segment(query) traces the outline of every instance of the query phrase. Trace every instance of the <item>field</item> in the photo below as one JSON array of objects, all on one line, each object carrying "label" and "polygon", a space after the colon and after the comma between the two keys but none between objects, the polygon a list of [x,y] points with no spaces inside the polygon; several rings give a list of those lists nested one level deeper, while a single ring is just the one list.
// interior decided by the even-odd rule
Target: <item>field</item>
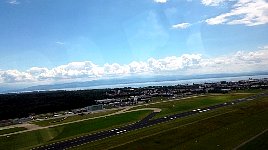
[{"label": "field", "polygon": [[67,138],[79,136],[84,134],[89,133],[95,132],[102,129],[105,129],[120,125],[137,121],[143,118],[151,112],[152,111],[145,111],[147,110],[143,111],[131,112],[117,115],[90,120],[59,126],[58,126],[51,128],[42,129],[23,133],[9,136],[10,137],[0,137],[0,144],[1,148],[6,150],[11,149],[29,149],[30,147],[60,140]]},{"label": "field", "polygon": [[[94,150],[105,149],[134,149],[132,150],[141,149],[213,149],[232,149],[264,130],[268,128],[268,98],[266,97],[256,101],[252,101],[243,103],[229,107],[220,109],[206,113],[201,114],[178,120],[171,121],[167,123],[161,124],[147,128],[135,131],[122,135],[87,144],[76,148],[77,149],[90,149]],[[267,133],[254,140],[253,149],[261,143],[267,142]]]},{"label": "field", "polygon": [[27,129],[23,127],[13,127],[15,128],[4,129],[0,130],[0,135],[11,133],[25,130]]}]

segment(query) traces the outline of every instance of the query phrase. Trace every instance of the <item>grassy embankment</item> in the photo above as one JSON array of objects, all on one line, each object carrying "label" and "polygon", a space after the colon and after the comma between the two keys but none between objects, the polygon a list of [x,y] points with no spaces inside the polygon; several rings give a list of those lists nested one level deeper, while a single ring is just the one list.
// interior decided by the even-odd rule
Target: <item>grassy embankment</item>
[{"label": "grassy embankment", "polygon": [[26,128],[22,127],[16,127],[12,128],[4,129],[0,130],[0,135],[11,133],[17,132],[20,131],[26,130]]}]

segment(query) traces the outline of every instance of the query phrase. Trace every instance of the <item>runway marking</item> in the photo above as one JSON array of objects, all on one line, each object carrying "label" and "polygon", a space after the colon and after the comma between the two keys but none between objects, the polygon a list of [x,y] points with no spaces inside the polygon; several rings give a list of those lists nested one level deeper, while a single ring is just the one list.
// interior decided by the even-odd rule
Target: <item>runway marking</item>
[{"label": "runway marking", "polygon": [[238,146],[233,149],[236,150],[241,147],[248,143],[248,142],[252,141],[261,135],[268,131],[268,129],[267,129],[263,131],[254,136],[240,144]]},{"label": "runway marking", "polygon": [[223,113],[212,116],[205,118],[204,118],[200,120],[189,123],[175,127],[167,129],[168,130],[160,131],[156,133],[141,137],[142,138],[137,138],[134,140],[128,141],[130,142],[123,143],[119,145],[113,147],[107,148],[109,149],[113,149],[117,147],[123,146],[123,145],[127,144],[143,139],[156,135],[160,134],[161,133],[162,133],[178,128],[186,126],[202,121],[212,118],[222,115],[232,112],[236,111],[237,110],[233,110]]}]

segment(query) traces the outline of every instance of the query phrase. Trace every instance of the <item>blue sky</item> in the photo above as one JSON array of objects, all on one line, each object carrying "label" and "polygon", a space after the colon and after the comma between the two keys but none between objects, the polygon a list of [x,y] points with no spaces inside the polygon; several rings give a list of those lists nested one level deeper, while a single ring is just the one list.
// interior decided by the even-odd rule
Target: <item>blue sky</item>
[{"label": "blue sky", "polygon": [[[266,65],[268,38],[268,0],[157,0],[40,0],[1,0],[0,5],[0,83],[7,84],[16,84],[20,82],[35,83],[77,80],[90,80],[95,78],[142,74],[160,74],[167,72],[178,74],[200,74],[205,73],[258,71]],[[233,70],[227,70],[223,66],[227,64],[217,65],[223,62],[230,64],[240,62]],[[229,58],[230,62],[222,60]],[[215,62],[213,65],[208,62]]]}]

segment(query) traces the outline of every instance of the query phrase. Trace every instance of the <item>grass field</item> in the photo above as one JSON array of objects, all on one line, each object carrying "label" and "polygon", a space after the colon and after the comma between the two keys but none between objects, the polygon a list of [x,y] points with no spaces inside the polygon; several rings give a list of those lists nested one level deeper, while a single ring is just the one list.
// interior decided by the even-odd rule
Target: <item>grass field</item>
[{"label": "grass field", "polygon": [[[140,149],[208,149],[232,149],[241,143],[254,136],[264,130],[268,128],[268,97],[256,101],[252,101],[243,103],[229,107],[223,108],[206,113],[168,122],[151,127],[135,131],[122,135],[98,141],[75,148],[80,150],[85,149],[97,150],[102,149],[131,149],[135,150]],[[261,138],[260,142],[266,141],[265,138]]]},{"label": "grass field", "polygon": [[28,132],[20,134],[12,135],[8,137],[0,137],[0,145],[1,149],[9,150],[10,149],[28,149],[34,146],[39,145],[45,144],[51,142],[53,142],[67,138],[78,136],[85,134],[94,132],[103,129],[105,129],[124,124],[140,120],[141,119],[148,115],[151,111],[147,111],[145,110],[143,111],[131,112],[117,115],[90,120],[74,123],[68,124],[66,125],[49,128],[33,131]]},{"label": "grass field", "polygon": [[238,149],[241,150],[252,150],[257,148],[259,150],[268,150],[268,133],[266,130],[266,132],[262,134],[255,139],[247,143]]},{"label": "grass field", "polygon": [[209,95],[209,94],[204,96],[186,99],[160,103],[154,104],[150,104],[146,106],[142,106],[133,108],[133,109],[146,108],[158,108],[162,109],[162,111],[154,117],[162,117],[167,115],[192,109],[203,107],[220,103],[233,100],[236,99],[248,97],[252,95],[254,95],[254,93],[245,93],[243,94],[231,93],[229,94],[225,94]]},{"label": "grass field", "polygon": [[11,133],[25,130],[27,129],[23,127],[15,127],[13,128],[12,128],[0,130],[0,135]]},{"label": "grass field", "polygon": [[41,126],[46,126],[60,124],[64,123],[69,122],[85,119],[96,117],[102,116],[113,113],[119,110],[108,110],[106,111],[95,113],[84,115],[78,115],[70,116],[65,119],[63,119],[64,117],[59,118],[55,119],[51,119],[40,121],[35,121],[31,123]]}]

